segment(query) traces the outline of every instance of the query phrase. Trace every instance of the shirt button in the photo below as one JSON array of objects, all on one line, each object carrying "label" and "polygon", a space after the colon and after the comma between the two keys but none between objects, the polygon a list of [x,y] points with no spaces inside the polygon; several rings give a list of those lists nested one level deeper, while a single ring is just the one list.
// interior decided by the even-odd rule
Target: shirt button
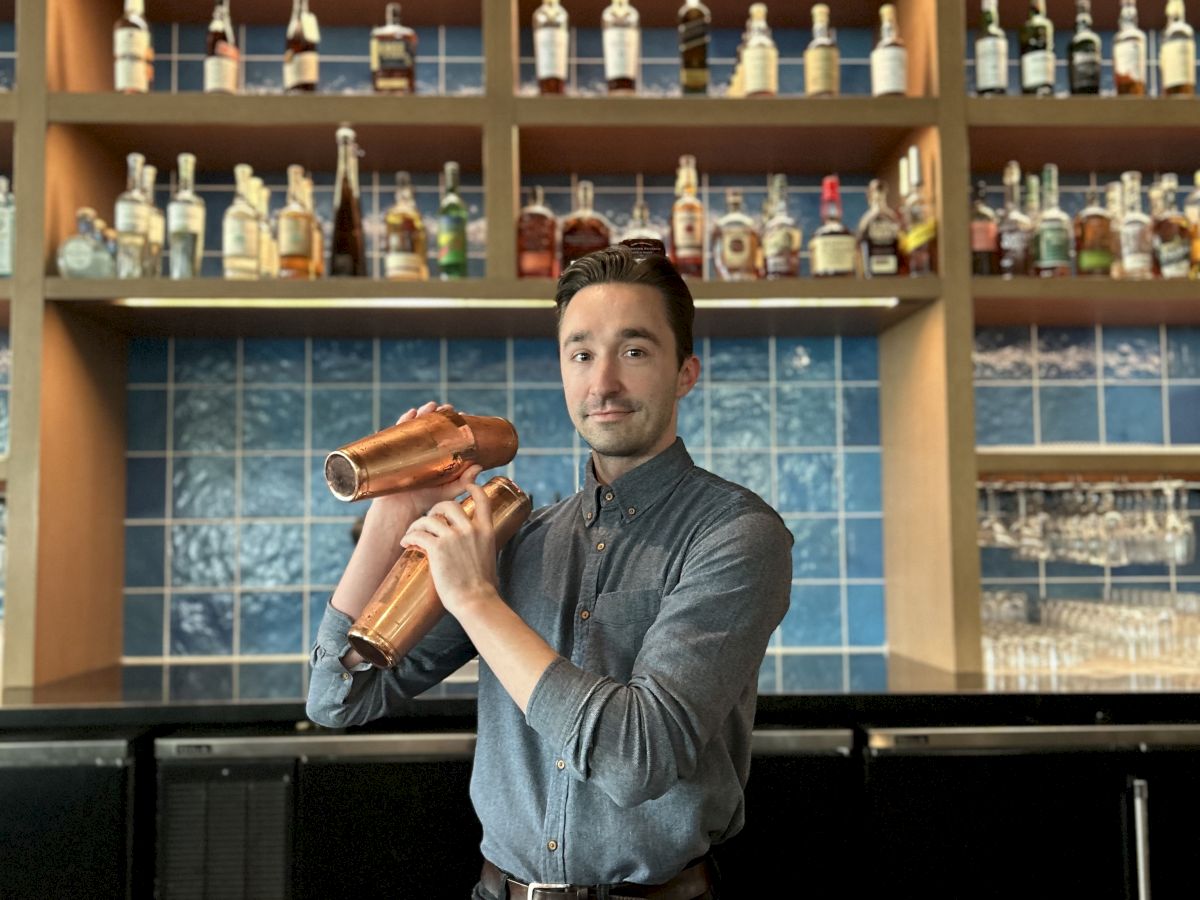
[{"label": "shirt button", "polygon": [[614,496],[612,492],[609,492],[605,494],[605,501],[612,501]]},{"label": "shirt button", "polygon": [[581,619],[586,620],[590,618],[590,612],[587,610],[583,610],[580,614]]},{"label": "shirt button", "polygon": [[587,514],[586,512],[585,518],[590,521],[593,517],[593,513],[592,512],[588,512]]},{"label": "shirt button", "polygon": [[559,771],[565,769],[565,761],[561,759],[556,761],[556,767]]},{"label": "shirt button", "polygon": [[627,510],[627,514],[631,517],[635,515],[637,510],[633,507],[629,507]]},{"label": "shirt button", "polygon": [[597,543],[596,548],[598,551],[602,551],[605,549],[606,545],[604,542],[601,542]]},{"label": "shirt button", "polygon": [[341,678],[342,676],[342,680],[346,681],[350,680],[352,676],[349,672],[343,672]]},{"label": "shirt button", "polygon": [[547,844],[548,849],[552,852],[557,850],[559,844],[554,840],[550,840]]}]

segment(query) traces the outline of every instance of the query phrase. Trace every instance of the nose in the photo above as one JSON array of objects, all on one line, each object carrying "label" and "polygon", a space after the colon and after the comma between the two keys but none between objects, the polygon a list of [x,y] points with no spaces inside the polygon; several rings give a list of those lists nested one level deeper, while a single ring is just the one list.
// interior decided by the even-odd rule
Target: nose
[{"label": "nose", "polygon": [[592,371],[592,378],[590,388],[590,392],[594,397],[607,398],[619,395],[623,390],[619,375],[618,359],[610,356],[598,357]]}]

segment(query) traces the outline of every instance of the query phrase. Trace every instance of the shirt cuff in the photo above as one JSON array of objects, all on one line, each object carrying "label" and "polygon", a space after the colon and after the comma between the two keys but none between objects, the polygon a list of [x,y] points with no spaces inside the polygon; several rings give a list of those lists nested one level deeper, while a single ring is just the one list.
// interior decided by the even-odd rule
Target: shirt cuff
[{"label": "shirt cuff", "polygon": [[354,623],[353,619],[327,602],[322,619],[319,625],[315,644],[312,651],[311,664],[314,669],[335,672],[362,672],[372,668],[371,664],[364,660],[350,669],[342,664],[342,658],[352,649],[347,637],[348,632]]},{"label": "shirt cuff", "polygon": [[584,671],[560,655],[545,668],[530,696],[526,710],[526,723],[540,734],[562,745],[575,730],[577,722],[588,699],[607,679],[595,676]]}]

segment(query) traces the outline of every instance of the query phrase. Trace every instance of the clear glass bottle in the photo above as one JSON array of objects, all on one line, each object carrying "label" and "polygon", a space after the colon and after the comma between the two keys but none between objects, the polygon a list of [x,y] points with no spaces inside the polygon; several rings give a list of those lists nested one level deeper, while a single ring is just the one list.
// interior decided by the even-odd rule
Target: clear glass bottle
[{"label": "clear glass bottle", "polygon": [[535,56],[535,65],[540,95],[565,94],[568,75],[569,20],[568,13],[558,0],[545,0],[534,12],[532,22]]},{"label": "clear glass bottle", "polygon": [[424,281],[429,279],[426,230],[415,200],[410,175],[404,171],[396,172],[396,189],[394,203],[385,215],[386,243],[384,262],[384,276],[387,280],[402,281]]},{"label": "clear glass bottle", "polygon": [[1128,171],[1122,174],[1122,180],[1125,208],[1120,228],[1121,242],[1122,278],[1129,280],[1146,280],[1154,277],[1153,235],[1150,218],[1143,212],[1141,193],[1141,173],[1136,171]]},{"label": "clear glass bottle", "polygon": [[743,95],[747,97],[770,97],[778,94],[778,51],[766,19],[767,8],[765,3],[755,3],[751,5],[742,57],[743,67]]},{"label": "clear glass bottle", "polygon": [[257,213],[250,200],[253,169],[247,164],[237,164],[234,169],[236,185],[235,198],[224,214],[222,225],[223,274],[226,279],[241,280],[256,280],[259,276],[259,237],[260,233]]},{"label": "clear glass bottle", "polygon": [[907,90],[907,51],[904,42],[899,35],[895,5],[888,3],[880,7],[880,31],[879,40],[870,56],[872,96],[904,96]]},{"label": "clear glass bottle", "polygon": [[686,0],[678,13],[679,52],[681,61],[680,72],[681,91],[685,95],[707,95],[709,84],[708,51],[710,42],[711,20],[710,10],[699,0]]},{"label": "clear glass bottle", "polygon": [[936,265],[937,223],[931,204],[922,189],[924,184],[919,148],[914,145],[908,150],[908,170],[910,191],[903,200],[902,215],[904,230],[902,249],[909,274],[914,276],[932,274]]},{"label": "clear glass bottle", "polygon": [[311,269],[314,278],[323,278],[326,274],[325,253],[326,239],[325,235],[326,227],[325,221],[320,215],[315,206],[313,178],[309,175],[305,175],[303,186],[303,201],[306,208],[312,217],[312,260]]},{"label": "clear glass bottle", "polygon": [[293,0],[293,10],[287,27],[283,69],[283,82],[285,91],[291,93],[316,92],[319,80],[319,50],[320,36],[317,18],[309,9],[308,0]]},{"label": "clear glass bottle", "polygon": [[1000,262],[1001,274],[1006,277],[1026,276],[1032,273],[1032,246],[1033,224],[1023,211],[1021,199],[1022,186],[1021,171],[1018,162],[1010,161],[1006,166],[1004,174],[1005,196],[1005,206],[999,222]]},{"label": "clear glass bottle", "polygon": [[1094,31],[1090,0],[1076,0],[1076,29],[1069,47],[1069,86],[1071,94],[1094,95],[1099,94],[1100,88],[1102,59],[1101,54],[1101,41],[1099,35]]},{"label": "clear glass bottle", "polygon": [[972,274],[978,276],[989,276],[1000,275],[999,216],[987,203],[988,184],[980,179],[976,184],[971,210],[970,233],[972,268]]},{"label": "clear glass bottle", "polygon": [[602,13],[602,28],[605,74],[609,94],[631,94],[637,91],[640,62],[641,35],[639,14],[629,0],[614,0]]},{"label": "clear glass bottle", "polygon": [[558,246],[558,223],[553,213],[545,204],[544,189],[539,185],[534,187],[530,193],[527,204],[521,209],[517,224],[517,269],[519,278],[557,278]]},{"label": "clear glass bottle", "polygon": [[1085,206],[1075,218],[1076,266],[1078,275],[1085,277],[1110,277],[1113,259],[1112,254],[1113,232],[1112,221],[1107,209],[1100,205],[1095,176],[1093,172]]},{"label": "clear glass bottle", "polygon": [[1074,253],[1072,219],[1059,207],[1058,170],[1056,164],[1046,164],[1043,168],[1041,183],[1043,200],[1042,209],[1035,230],[1035,255],[1037,262],[1037,274],[1042,277],[1069,277],[1072,273],[1072,261]]},{"label": "clear glass bottle", "polygon": [[1184,206],[1184,212],[1189,225],[1191,237],[1190,266],[1190,279],[1200,279],[1200,169],[1194,173],[1194,189],[1189,195]]},{"label": "clear glass bottle", "polygon": [[398,95],[416,94],[416,62],[418,37],[415,31],[401,23],[401,5],[397,3],[388,3],[385,9],[385,24],[372,29],[370,40],[370,62],[374,92]]},{"label": "clear glass bottle", "polygon": [[217,0],[207,34],[203,89],[207,93],[221,93],[236,94],[239,90],[240,55],[229,9],[229,0]]},{"label": "clear glass bottle", "polygon": [[1166,7],[1167,24],[1162,33],[1160,47],[1161,90],[1164,95],[1181,96],[1190,96],[1196,93],[1196,48],[1193,28],[1186,21],[1185,5],[1183,0],[1168,0]]},{"label": "clear glass bottle", "polygon": [[143,277],[146,246],[149,230],[149,206],[142,190],[142,170],[146,160],[141,153],[130,153],[127,157],[127,189],[116,199],[114,221],[117,237],[116,261],[117,277],[125,279]]},{"label": "clear glass bottle", "polygon": [[677,271],[685,278],[702,278],[703,272],[705,221],[705,208],[698,195],[698,176],[695,156],[684,155],[680,157],[675,188],[676,197],[672,210],[671,233],[671,259]]},{"label": "clear glass bottle", "polygon": [[772,176],[770,195],[770,214],[766,219],[763,231],[764,276],[769,279],[799,277],[803,239],[802,230],[789,212],[787,199],[788,187],[786,174],[779,173]]},{"label": "clear glass bottle", "polygon": [[809,242],[810,266],[813,277],[848,277],[854,275],[856,242],[854,235],[844,226],[840,190],[840,182],[836,174],[823,178],[821,202],[823,224],[813,232]]},{"label": "clear glass bottle", "polygon": [[143,277],[160,277],[162,270],[162,255],[165,244],[165,216],[155,201],[155,185],[157,174],[157,167],[148,164],[143,166],[142,175],[142,191],[147,203],[147,238],[145,246],[143,266]]},{"label": "clear glass bottle", "polygon": [[278,277],[282,279],[310,279],[314,277],[313,260],[313,227],[312,214],[305,203],[305,173],[302,166],[293,163],[287,167],[288,184],[286,204],[279,214],[277,225],[277,243],[279,260]]},{"label": "clear glass bottle", "polygon": [[642,185],[639,183],[636,190],[635,201],[632,209],[630,221],[626,228],[620,233],[620,242],[632,242],[655,241],[665,246],[661,232],[651,224],[649,208],[644,198]]},{"label": "clear glass bottle", "polygon": [[975,44],[975,79],[976,93],[980,95],[1002,95],[1007,92],[1008,80],[1008,37],[1000,26],[996,0],[982,0],[980,25]]},{"label": "clear glass bottle", "polygon": [[1121,224],[1124,214],[1124,189],[1121,181],[1113,181],[1106,184],[1106,209],[1111,225],[1110,249],[1112,260],[1110,275],[1113,279],[1122,279],[1124,275],[1122,259],[1121,234]]},{"label": "clear glass bottle", "polygon": [[1177,205],[1178,177],[1171,172],[1161,176],[1158,208],[1152,210],[1153,246],[1156,268],[1163,279],[1187,279],[1190,273],[1191,230],[1187,220]]},{"label": "clear glass bottle", "polygon": [[804,54],[805,92],[807,96],[837,96],[840,92],[840,57],[835,30],[830,27],[830,10],[828,4],[820,3],[812,6],[813,34]]},{"label": "clear glass bottle", "polygon": [[467,232],[468,210],[460,194],[460,173],[458,162],[447,162],[444,167],[444,191],[439,209],[438,230],[438,266],[441,279],[465,278],[468,273],[468,257]]},{"label": "clear glass bottle", "polygon": [[591,252],[608,247],[611,243],[612,229],[607,219],[593,208],[594,196],[594,186],[591,181],[581,180],[576,187],[575,209],[563,220],[561,235],[561,267],[563,271],[575,260]]},{"label": "clear glass bottle", "polygon": [[365,244],[361,215],[358,167],[358,147],[354,130],[343,124],[336,132],[338,159],[334,190],[333,222],[328,270],[331,277],[361,277],[367,275]]},{"label": "clear glass bottle", "polygon": [[1118,95],[1142,95],[1146,94],[1147,74],[1147,40],[1145,32],[1138,27],[1138,16],[1136,0],[1122,0],[1118,28],[1113,39],[1113,65],[1115,89]]},{"label": "clear glass bottle", "polygon": [[9,179],[5,176],[0,176],[0,278],[10,278],[13,273],[13,267],[15,232],[15,208],[13,195],[10,191]]},{"label": "clear glass bottle", "polygon": [[900,274],[901,266],[900,241],[902,227],[899,215],[887,205],[887,185],[882,180],[874,179],[869,184],[867,194],[869,207],[858,224],[857,237],[859,252],[859,270],[861,275],[867,278],[896,275]]},{"label": "clear glass bottle", "polygon": [[167,211],[169,272],[170,279],[180,280],[200,277],[205,239],[206,215],[206,204],[195,192],[195,171],[196,157],[190,153],[180,153],[177,158],[178,187],[168,205]]},{"label": "clear glass bottle", "polygon": [[57,268],[60,276],[66,278],[112,278],[115,274],[114,259],[97,227],[104,224],[97,219],[95,210],[88,206],[77,210],[76,217],[78,230],[59,246],[57,254]]},{"label": "clear glass bottle", "polygon": [[718,277],[724,281],[739,281],[754,280],[758,278],[757,264],[759,237],[752,218],[743,210],[743,196],[741,190],[732,188],[726,191],[726,213],[719,217],[713,228],[710,251]]},{"label": "clear glass bottle", "polygon": [[149,92],[152,70],[151,32],[144,16],[144,0],[124,0],[124,10],[122,16],[115,22],[113,30],[114,65],[114,89],[119,93],[133,94]]},{"label": "clear glass bottle", "polygon": [[260,279],[273,279],[277,277],[279,266],[278,247],[270,217],[270,188],[266,186],[260,177],[256,176],[252,180],[253,203],[258,217],[260,234],[259,239],[259,251],[260,255],[259,274]]},{"label": "clear glass bottle", "polygon": [[1046,15],[1045,0],[1030,0],[1028,16],[1020,31],[1021,69],[1022,94],[1053,96],[1054,92],[1056,67],[1053,24]]}]

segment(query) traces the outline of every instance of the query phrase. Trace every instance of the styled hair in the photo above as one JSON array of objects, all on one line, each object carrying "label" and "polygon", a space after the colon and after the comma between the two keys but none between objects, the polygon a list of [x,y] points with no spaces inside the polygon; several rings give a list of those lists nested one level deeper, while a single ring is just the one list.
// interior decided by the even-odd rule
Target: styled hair
[{"label": "styled hair", "polygon": [[693,330],[695,307],[689,288],[668,258],[658,253],[642,256],[625,246],[617,245],[590,253],[572,262],[564,271],[558,280],[555,298],[558,322],[560,326],[567,306],[575,295],[585,287],[600,284],[620,284],[643,285],[656,289],[663,300],[668,321],[674,335],[679,367],[693,354]]}]

